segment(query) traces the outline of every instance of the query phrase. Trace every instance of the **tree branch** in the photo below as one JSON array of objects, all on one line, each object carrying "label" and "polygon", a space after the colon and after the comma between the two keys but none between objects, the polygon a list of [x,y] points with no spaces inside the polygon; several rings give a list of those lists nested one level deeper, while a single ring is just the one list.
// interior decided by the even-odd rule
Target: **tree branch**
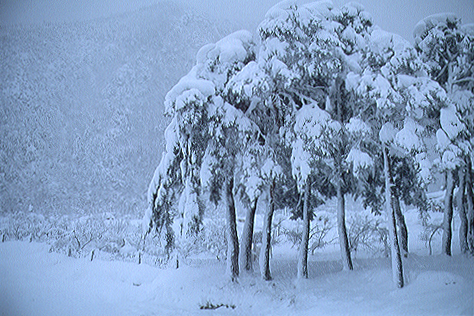
[{"label": "tree branch", "polygon": [[438,75],[435,79],[435,81],[438,81],[443,74],[447,69],[448,65],[448,63],[445,64],[445,65],[438,74]]},{"label": "tree branch", "polygon": [[459,79],[453,82],[454,84],[458,84],[460,83],[469,81],[474,82],[474,77],[469,77],[465,78]]}]

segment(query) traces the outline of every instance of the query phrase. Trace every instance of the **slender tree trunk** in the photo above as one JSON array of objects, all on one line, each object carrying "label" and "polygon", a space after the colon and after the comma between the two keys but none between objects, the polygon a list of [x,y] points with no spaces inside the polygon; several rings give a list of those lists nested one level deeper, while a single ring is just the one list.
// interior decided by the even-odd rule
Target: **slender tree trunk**
[{"label": "slender tree trunk", "polygon": [[339,240],[341,255],[343,266],[343,270],[353,270],[353,266],[351,258],[346,226],[345,221],[345,198],[344,194],[342,190],[341,180],[340,179],[336,189],[337,191],[337,221]]},{"label": "slender tree trunk", "polygon": [[232,281],[236,281],[239,274],[238,258],[239,254],[239,245],[237,233],[236,216],[236,212],[233,191],[234,182],[232,176],[227,184],[226,191],[227,213],[227,246],[228,244],[227,253],[227,270],[226,272]]},{"label": "slender tree trunk", "polygon": [[308,278],[308,269],[307,265],[308,261],[308,252],[309,240],[310,224],[309,207],[309,203],[311,192],[311,185],[309,177],[306,181],[304,196],[303,213],[303,227],[302,238],[299,250],[298,257],[297,275],[298,279],[304,278]]},{"label": "slender tree trunk", "polygon": [[385,192],[385,201],[386,211],[388,218],[390,242],[391,247],[392,269],[392,276],[394,282],[398,288],[402,288],[404,285],[403,270],[403,266],[398,239],[396,227],[396,217],[394,209],[392,205],[393,201],[392,199],[390,162],[389,161],[388,150],[385,146],[383,150],[384,162]]},{"label": "slender tree trunk", "polygon": [[466,198],[467,202],[466,204],[467,210],[466,210],[468,222],[468,245],[470,249],[471,254],[474,254],[474,204],[473,183],[473,179],[474,181],[472,170],[472,160],[468,157],[467,171],[466,176]]},{"label": "slender tree trunk", "polygon": [[[336,165],[338,176],[336,187],[337,193],[337,221],[340,249],[343,266],[343,270],[353,270],[353,267],[351,258],[346,226],[345,221],[345,199],[342,186],[343,182],[342,172],[342,158],[344,151],[344,146],[341,142],[339,153],[336,158]],[[337,76],[335,84],[336,90],[336,113],[338,122],[344,127],[343,117],[344,111],[342,100],[342,95],[344,80],[339,76]]]},{"label": "slender tree trunk", "polygon": [[396,220],[399,231],[399,239],[402,252],[404,257],[408,257],[408,232],[407,227],[404,216],[401,210],[399,197],[394,195],[393,200],[393,205],[396,216]]},{"label": "slender tree trunk", "polygon": [[255,215],[257,206],[258,198],[256,198],[248,209],[247,212],[241,239],[240,262],[240,270],[245,271],[253,271],[252,251],[253,239],[254,227]]},{"label": "slender tree trunk", "polygon": [[442,253],[451,256],[451,251],[452,229],[453,207],[453,200],[454,182],[453,171],[449,170],[447,171],[446,184],[445,203],[444,216],[442,226],[443,227],[442,246]]},{"label": "slender tree trunk", "polygon": [[271,280],[270,264],[271,242],[272,221],[274,210],[274,194],[275,180],[272,181],[269,192],[269,207],[265,215],[263,228],[262,235],[262,243],[259,260],[260,264],[260,269],[261,275],[264,280]]},{"label": "slender tree trunk", "polygon": [[467,253],[469,249],[467,240],[468,230],[468,221],[466,211],[466,207],[467,201],[465,191],[466,185],[465,187],[466,175],[466,170],[463,166],[459,170],[459,187],[460,201],[459,208],[460,226],[459,233],[460,247],[461,253]]}]

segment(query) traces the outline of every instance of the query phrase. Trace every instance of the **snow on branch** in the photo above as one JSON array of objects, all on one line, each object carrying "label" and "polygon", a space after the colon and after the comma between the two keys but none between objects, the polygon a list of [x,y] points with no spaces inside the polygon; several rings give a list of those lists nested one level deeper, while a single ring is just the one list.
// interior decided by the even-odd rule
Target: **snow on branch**
[{"label": "snow on branch", "polygon": [[425,38],[430,30],[440,25],[448,27],[447,26],[450,24],[454,25],[458,25],[460,21],[454,13],[441,13],[429,16],[418,22],[415,27],[413,35],[414,35],[415,43],[417,45]]},{"label": "snow on branch", "polygon": [[242,62],[249,57],[248,56],[249,47],[253,45],[251,33],[245,30],[242,30],[235,32],[222,39],[212,46],[205,46],[203,50],[199,51],[197,59],[199,63],[203,63],[209,60],[214,61],[218,61],[221,63],[230,63]]},{"label": "snow on branch", "polygon": [[407,117],[404,123],[404,127],[396,134],[395,139],[395,143],[400,147],[404,149],[409,152],[418,153],[423,150],[423,143],[418,135],[422,132],[422,127],[418,124],[411,118]]},{"label": "snow on branch", "polygon": [[350,133],[358,137],[363,138],[371,134],[372,130],[370,126],[359,118],[351,118],[347,124],[345,124],[346,130]]},{"label": "snow on branch", "polygon": [[346,161],[350,164],[352,164],[353,170],[354,170],[356,174],[362,170],[365,170],[373,167],[374,163],[372,157],[371,159],[370,155],[356,148],[352,148],[349,153],[346,159]]},{"label": "snow on branch", "polygon": [[195,68],[189,74],[180,79],[180,81],[169,91],[165,97],[165,105],[167,114],[172,115],[176,111],[180,109],[193,100],[201,100],[203,101],[210,96],[214,94],[215,90],[215,84],[209,80],[201,79],[196,78]]},{"label": "snow on branch", "polygon": [[440,121],[442,129],[443,129],[448,137],[452,140],[456,138],[459,134],[462,131],[466,128],[464,124],[459,120],[455,106],[451,105],[446,108],[441,109]]},{"label": "snow on branch", "polygon": [[384,144],[388,144],[393,142],[398,131],[393,125],[391,122],[386,122],[382,127],[379,132],[379,137],[380,141]]}]

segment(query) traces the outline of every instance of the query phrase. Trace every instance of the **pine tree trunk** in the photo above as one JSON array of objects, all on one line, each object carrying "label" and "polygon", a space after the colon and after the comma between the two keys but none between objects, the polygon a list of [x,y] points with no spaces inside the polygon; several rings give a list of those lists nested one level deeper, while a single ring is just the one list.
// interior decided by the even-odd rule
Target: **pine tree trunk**
[{"label": "pine tree trunk", "polygon": [[226,272],[232,281],[236,281],[239,274],[238,258],[239,254],[239,245],[237,233],[236,218],[236,214],[234,198],[233,191],[233,178],[231,177],[227,184],[226,191],[227,213],[227,270]]},{"label": "pine tree trunk", "polygon": [[474,181],[472,170],[472,160],[468,157],[467,169],[466,178],[466,198],[467,202],[466,204],[467,210],[466,210],[468,222],[468,244],[471,254],[474,254],[474,204],[473,183],[473,179]]},{"label": "pine tree trunk", "polygon": [[240,268],[241,271],[253,271],[252,250],[253,241],[254,227],[255,216],[257,205],[258,199],[257,197],[248,209],[247,212],[241,239],[240,262],[241,267]]},{"label": "pine tree trunk", "polygon": [[396,217],[394,209],[392,205],[393,201],[392,198],[390,161],[389,163],[388,149],[384,147],[383,151],[384,161],[385,192],[385,197],[386,211],[388,218],[389,233],[391,249],[392,273],[393,280],[398,288],[402,288],[404,285],[403,271],[403,267],[396,227]]},{"label": "pine tree trunk", "polygon": [[[342,186],[343,177],[342,176],[342,158],[344,151],[344,144],[339,149],[339,154],[336,158],[336,166],[339,178],[338,177],[336,186],[337,194],[337,222],[340,248],[343,266],[343,270],[353,270],[353,267],[351,258],[346,226],[345,221],[345,199]],[[344,110],[342,100],[342,95],[344,80],[339,76],[337,76],[335,84],[336,90],[336,114],[338,122],[344,126],[343,118]]]},{"label": "pine tree trunk", "polygon": [[343,270],[353,270],[353,266],[351,258],[346,226],[345,221],[345,199],[344,194],[342,191],[342,186],[340,182],[339,182],[336,189],[337,191],[337,221],[339,240],[341,255],[343,266]]},{"label": "pine tree trunk", "polygon": [[307,265],[308,261],[308,256],[309,236],[310,228],[309,205],[309,201],[311,193],[311,185],[309,177],[306,181],[304,196],[303,215],[303,227],[302,238],[299,250],[298,257],[297,275],[298,279],[304,278],[308,278],[308,269]]},{"label": "pine tree trunk", "polygon": [[459,208],[460,224],[459,235],[460,247],[461,253],[467,253],[469,249],[467,240],[468,226],[468,222],[466,212],[466,196],[465,192],[466,170],[463,166],[459,170],[459,185],[460,203]]},{"label": "pine tree trunk", "polygon": [[451,251],[452,229],[453,207],[453,200],[454,182],[453,171],[449,170],[447,171],[446,184],[445,203],[444,216],[442,226],[443,230],[442,243],[442,253],[451,256]]},{"label": "pine tree trunk", "polygon": [[271,242],[272,221],[274,210],[274,194],[275,180],[274,180],[270,187],[269,198],[269,207],[265,215],[263,228],[262,235],[262,243],[259,260],[260,264],[260,268],[261,276],[264,280],[271,280],[270,264]]},{"label": "pine tree trunk", "polygon": [[169,261],[167,263],[168,267],[176,269],[179,269],[180,265],[180,260],[179,256],[178,249],[174,249],[172,253],[171,253],[169,257]]},{"label": "pine tree trunk", "polygon": [[403,213],[402,214],[400,204],[399,197],[394,195],[393,200],[393,205],[396,216],[396,220],[399,231],[399,240],[402,252],[404,257],[408,257],[408,232],[407,227]]}]

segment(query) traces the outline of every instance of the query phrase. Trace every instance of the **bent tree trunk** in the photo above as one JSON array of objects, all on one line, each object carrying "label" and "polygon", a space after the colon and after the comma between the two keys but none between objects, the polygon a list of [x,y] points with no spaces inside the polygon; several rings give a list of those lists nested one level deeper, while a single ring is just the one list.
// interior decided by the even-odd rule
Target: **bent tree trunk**
[{"label": "bent tree trunk", "polygon": [[403,272],[403,267],[396,227],[396,217],[394,209],[392,206],[391,177],[390,162],[389,163],[388,148],[383,148],[384,166],[385,188],[385,204],[388,221],[389,233],[391,249],[392,273],[393,280],[397,287],[401,289],[404,285]]},{"label": "bent tree trunk", "polygon": [[309,177],[306,181],[304,194],[303,217],[303,227],[302,238],[299,250],[298,257],[297,275],[298,279],[304,278],[308,278],[308,269],[307,265],[308,259],[308,254],[309,236],[310,228],[309,205],[309,201],[311,193],[311,185]]},{"label": "bent tree trunk", "polygon": [[452,230],[453,208],[453,200],[454,182],[453,171],[448,169],[446,180],[446,188],[445,201],[444,214],[442,226],[443,230],[442,243],[442,253],[451,256],[451,250]]},{"label": "bent tree trunk", "polygon": [[270,261],[271,243],[271,239],[272,221],[274,210],[274,194],[275,180],[272,181],[269,192],[269,207],[265,215],[263,228],[262,235],[262,243],[259,260],[260,264],[260,269],[261,277],[265,280],[272,280],[270,269]]},{"label": "bent tree trunk", "polygon": [[239,274],[238,258],[239,254],[239,246],[237,233],[236,218],[236,214],[234,198],[233,191],[233,178],[231,177],[226,186],[226,190],[227,214],[227,267],[226,272],[232,281],[236,281]]},{"label": "bent tree trunk", "polygon": [[253,271],[252,250],[253,240],[254,226],[255,216],[257,205],[258,198],[256,198],[248,209],[247,212],[241,239],[240,262],[240,266],[241,264],[240,270],[245,271]]},{"label": "bent tree trunk", "polygon": [[343,266],[343,270],[353,270],[353,266],[351,258],[346,226],[345,223],[345,199],[344,194],[342,191],[342,186],[340,180],[336,187],[337,193],[337,221],[339,240],[341,255]]},{"label": "bent tree trunk", "polygon": [[399,197],[394,195],[393,200],[393,205],[396,216],[396,220],[399,231],[398,235],[401,248],[404,257],[408,257],[408,232],[407,227],[404,216],[401,210]]},{"label": "bent tree trunk", "polygon": [[467,240],[468,228],[468,222],[466,212],[466,196],[465,192],[466,170],[463,166],[459,170],[459,191],[460,199],[459,210],[460,224],[459,235],[460,247],[461,253],[467,253],[469,249]]}]

